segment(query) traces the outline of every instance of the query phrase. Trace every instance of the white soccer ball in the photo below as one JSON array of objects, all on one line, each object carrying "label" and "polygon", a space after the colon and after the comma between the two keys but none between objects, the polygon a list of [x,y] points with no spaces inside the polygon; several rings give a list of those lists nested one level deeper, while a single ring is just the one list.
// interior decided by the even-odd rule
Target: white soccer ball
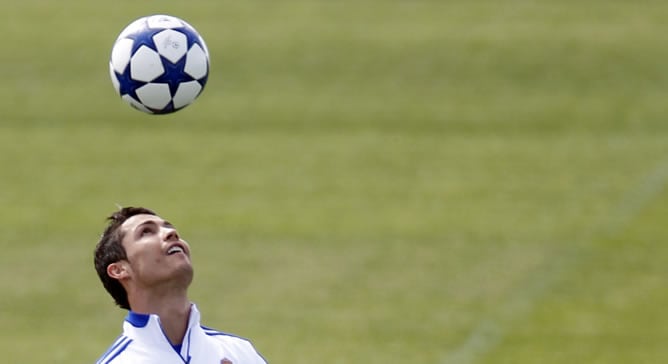
[{"label": "white soccer ball", "polygon": [[189,105],[200,95],[206,84],[209,72],[209,52],[203,39],[193,27],[181,19],[167,15],[153,15],[138,19],[124,28],[113,45],[109,64],[111,80],[115,89],[122,99],[137,109],[152,114],[165,114],[177,111]]}]

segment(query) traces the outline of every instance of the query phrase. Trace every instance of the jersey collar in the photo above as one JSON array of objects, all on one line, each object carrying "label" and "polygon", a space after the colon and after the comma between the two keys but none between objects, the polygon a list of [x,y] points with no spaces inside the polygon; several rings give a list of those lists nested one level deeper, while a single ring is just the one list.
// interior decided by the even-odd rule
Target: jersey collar
[{"label": "jersey collar", "polygon": [[[154,314],[145,314],[129,311],[125,319],[125,321],[132,325],[133,327],[138,328],[143,328],[147,326],[150,322],[154,322],[160,326],[160,320],[158,315]],[[195,304],[191,303],[189,319],[188,328],[190,328],[195,325],[198,325],[200,320],[200,314]]]}]

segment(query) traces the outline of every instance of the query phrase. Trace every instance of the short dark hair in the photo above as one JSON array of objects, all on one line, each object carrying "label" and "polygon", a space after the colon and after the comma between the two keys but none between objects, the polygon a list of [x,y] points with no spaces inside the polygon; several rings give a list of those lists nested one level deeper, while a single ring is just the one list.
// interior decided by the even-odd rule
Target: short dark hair
[{"label": "short dark hair", "polygon": [[144,214],[157,215],[154,211],[143,207],[123,207],[107,218],[109,222],[95,248],[94,255],[94,265],[98,275],[104,287],[112,297],[117,305],[130,311],[130,307],[126,291],[119,281],[109,276],[107,272],[107,267],[111,264],[128,258],[126,252],[122,244],[123,236],[120,227],[127,219],[135,215]]}]

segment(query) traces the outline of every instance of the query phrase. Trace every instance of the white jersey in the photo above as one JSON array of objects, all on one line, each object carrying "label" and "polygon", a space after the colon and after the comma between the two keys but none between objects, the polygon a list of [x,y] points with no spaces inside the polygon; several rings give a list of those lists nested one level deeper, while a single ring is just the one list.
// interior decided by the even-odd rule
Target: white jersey
[{"label": "white jersey", "polygon": [[241,364],[266,364],[265,360],[261,357],[248,340],[232,335],[213,330],[200,325],[200,313],[192,303],[188,326],[180,350],[171,345],[164,333],[157,315],[146,315],[129,312],[123,324],[123,333],[97,362],[97,364]]}]

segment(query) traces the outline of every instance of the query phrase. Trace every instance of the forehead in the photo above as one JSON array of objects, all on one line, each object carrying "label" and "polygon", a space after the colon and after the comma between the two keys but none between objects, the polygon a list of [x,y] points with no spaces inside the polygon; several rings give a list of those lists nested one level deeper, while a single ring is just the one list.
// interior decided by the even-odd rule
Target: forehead
[{"label": "forehead", "polygon": [[122,233],[131,231],[138,226],[147,223],[155,223],[159,225],[163,225],[166,221],[160,217],[156,215],[144,214],[139,214],[130,217],[121,224],[120,229]]}]

